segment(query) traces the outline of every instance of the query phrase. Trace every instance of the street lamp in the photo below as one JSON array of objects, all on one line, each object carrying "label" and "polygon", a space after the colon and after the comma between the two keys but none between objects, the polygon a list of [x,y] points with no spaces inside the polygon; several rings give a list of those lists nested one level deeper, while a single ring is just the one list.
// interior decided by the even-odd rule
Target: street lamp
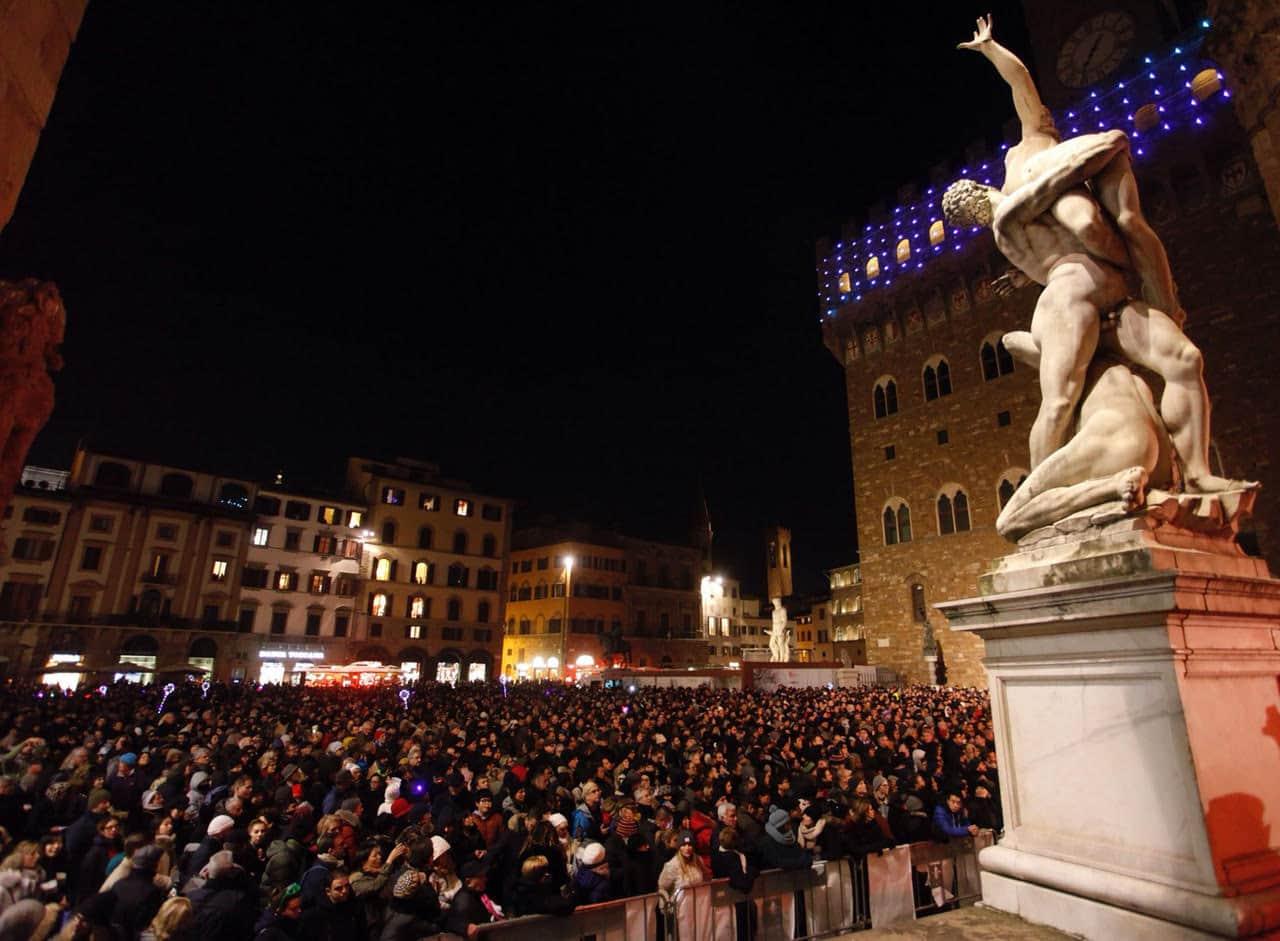
[{"label": "street lamp", "polygon": [[571,589],[571,578],[575,560],[572,555],[564,556],[565,581],[564,616],[562,624],[559,657],[559,664],[567,664],[567,636],[569,629],[569,600]]}]

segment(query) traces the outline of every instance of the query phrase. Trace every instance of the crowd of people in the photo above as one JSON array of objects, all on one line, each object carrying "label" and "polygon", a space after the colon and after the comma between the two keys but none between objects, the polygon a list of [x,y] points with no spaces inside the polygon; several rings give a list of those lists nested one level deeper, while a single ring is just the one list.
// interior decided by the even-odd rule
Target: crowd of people
[{"label": "crowd of people", "polygon": [[669,901],[690,885],[721,877],[745,892],[762,869],[809,867],[815,859],[865,855],[902,843],[965,836],[982,827],[1001,829],[997,765],[986,693],[954,688],[783,689],[767,692],[677,688],[627,690],[528,684],[422,685],[410,691],[234,685],[183,685],[168,696],[155,688],[123,684],[76,692],[12,685],[0,689],[0,708],[10,723],[0,743],[0,939],[108,939],[112,941],[277,941],[290,938],[412,941],[441,932],[472,937],[480,925],[530,914],[566,915],[577,907],[655,891]]}]

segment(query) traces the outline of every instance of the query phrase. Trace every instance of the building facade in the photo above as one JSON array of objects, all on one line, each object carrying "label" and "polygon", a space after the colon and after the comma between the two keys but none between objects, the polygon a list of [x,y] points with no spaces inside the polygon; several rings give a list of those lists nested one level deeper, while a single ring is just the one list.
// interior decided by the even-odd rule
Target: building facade
[{"label": "building facade", "polygon": [[757,645],[746,641],[746,626],[743,616],[743,600],[740,596],[740,582],[736,579],[718,575],[703,575],[700,582],[701,606],[701,618],[706,646],[707,664],[711,666],[726,667],[740,663],[744,644],[750,648]]},{"label": "building facade", "polygon": [[828,570],[826,574],[830,585],[834,658],[848,665],[867,664],[862,601],[862,582],[860,565],[855,563]]},{"label": "building facade", "polygon": [[[985,684],[980,640],[947,631],[934,603],[976,594],[978,576],[1012,547],[993,530],[997,513],[1028,472],[1027,435],[1040,403],[1035,372],[1014,364],[999,337],[1028,325],[1039,289],[1024,289],[1007,298],[996,295],[991,282],[1008,267],[988,233],[949,232],[940,213],[940,194],[950,180],[967,174],[998,184],[1003,153],[971,151],[965,168],[942,167],[924,187],[903,187],[898,206],[846,228],[842,239],[818,248],[824,341],[845,370],[853,461],[867,661],[887,667],[909,682],[932,682],[938,645],[943,645],[950,683]],[[1085,104],[1054,111],[1065,136],[1084,132],[1077,114],[1093,114],[1103,126],[1137,130],[1132,122],[1159,114],[1165,122],[1134,138],[1133,151],[1146,214],[1164,241],[1189,319],[1186,332],[1204,352],[1207,382],[1214,399],[1214,471],[1263,481],[1253,532],[1242,535],[1241,544],[1277,563],[1276,471],[1269,461],[1270,443],[1279,429],[1275,407],[1249,393],[1269,382],[1271,344],[1257,338],[1275,336],[1280,318],[1280,240],[1250,147],[1215,72],[1199,52],[1204,29],[1164,46],[1151,17],[1134,14],[1135,42],[1149,54],[1139,73],[1118,72],[1082,92]],[[1085,21],[1097,11],[1063,7],[1034,29],[1071,30],[1063,17]],[[1148,12],[1154,4],[1119,4]],[[1041,61],[1039,73],[1053,71],[1055,63]],[[1036,49],[1058,48],[1040,37]]]},{"label": "building facade", "polygon": [[347,463],[348,492],[358,502],[367,501],[369,516],[362,573],[361,607],[369,621],[365,643],[356,648],[356,658],[402,665],[408,675],[450,682],[491,679],[501,659],[502,625],[510,547],[512,500],[478,492],[469,483],[444,478],[436,465],[404,459],[384,461],[353,457]]},{"label": "building facade", "polygon": [[708,662],[707,641],[703,633],[700,585],[706,558],[703,548],[648,541],[584,526],[530,528],[517,534],[512,557],[501,671],[511,679],[564,678],[611,662],[616,637],[625,642],[629,665],[643,667],[701,666]]}]

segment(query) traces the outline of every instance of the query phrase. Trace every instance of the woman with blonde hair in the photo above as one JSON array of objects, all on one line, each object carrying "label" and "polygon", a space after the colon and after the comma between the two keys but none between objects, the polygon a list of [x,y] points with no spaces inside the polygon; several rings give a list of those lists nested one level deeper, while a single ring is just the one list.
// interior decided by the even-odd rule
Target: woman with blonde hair
[{"label": "woman with blonde hair", "polygon": [[9,870],[16,870],[33,877],[40,883],[45,882],[45,873],[40,864],[40,845],[35,841],[22,841],[15,845],[12,850],[0,865],[0,871]]},{"label": "woman with blonde hair", "polygon": [[139,941],[184,941],[191,936],[191,932],[194,922],[192,903],[186,897],[176,896],[166,900],[161,906],[148,927],[139,935]]}]

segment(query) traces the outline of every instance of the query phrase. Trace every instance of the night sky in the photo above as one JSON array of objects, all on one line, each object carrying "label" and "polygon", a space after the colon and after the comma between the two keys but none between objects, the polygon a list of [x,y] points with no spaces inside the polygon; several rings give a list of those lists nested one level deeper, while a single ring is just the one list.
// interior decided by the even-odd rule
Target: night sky
[{"label": "night sky", "polygon": [[[518,526],[551,516],[615,526],[637,535],[687,540],[703,486],[716,532],[716,565],[757,591],[763,575],[762,528],[774,519],[792,527],[800,592],[823,588],[822,569],[854,560],[856,546],[845,396],[841,369],[820,342],[813,242],[945,158],[959,158],[970,140],[996,140],[1012,106],[982,58],[953,51],[988,5],[746,4],[522,4],[512,9],[463,2],[404,12],[314,4],[116,3],[91,0],[14,219],[0,235],[0,277],[40,276],[60,284],[70,316],[56,411],[29,459],[65,468],[76,442],[189,466],[334,488],[348,454],[405,455],[440,462],[444,472],[521,501]],[[1017,3],[993,3],[998,38],[1025,54],[1025,29]]]}]

